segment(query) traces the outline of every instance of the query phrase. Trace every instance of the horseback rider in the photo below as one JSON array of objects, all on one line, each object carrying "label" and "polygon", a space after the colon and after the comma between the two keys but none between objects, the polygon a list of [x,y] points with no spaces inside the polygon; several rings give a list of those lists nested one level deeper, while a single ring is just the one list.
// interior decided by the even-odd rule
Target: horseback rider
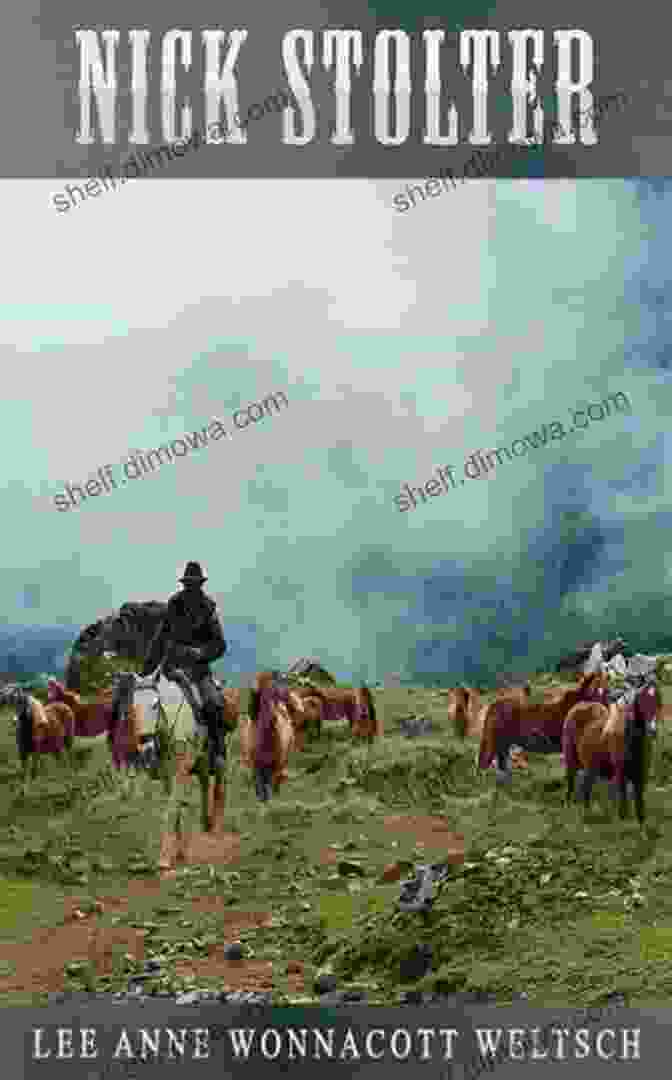
[{"label": "horseback rider", "polygon": [[[150,674],[163,659],[163,675],[170,681],[176,682],[183,690],[196,719],[208,730],[207,742],[208,771],[211,776],[225,768],[226,748],[220,687],[210,672],[209,665],[223,656],[227,648],[214,601],[203,592],[203,585],[208,579],[197,562],[188,562],[183,575],[180,579],[183,589],[169,598],[166,612],[151,644],[142,671],[143,676]],[[191,687],[196,686],[200,699],[200,707]],[[194,762],[191,772],[197,772],[198,762]],[[177,669],[181,670],[187,678],[182,678]]]}]

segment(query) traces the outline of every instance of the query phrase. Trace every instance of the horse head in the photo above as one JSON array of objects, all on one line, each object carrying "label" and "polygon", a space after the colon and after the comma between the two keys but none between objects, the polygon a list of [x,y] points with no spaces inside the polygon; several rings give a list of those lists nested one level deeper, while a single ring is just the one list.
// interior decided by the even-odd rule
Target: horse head
[{"label": "horse head", "polygon": [[64,694],[66,689],[64,685],[56,679],[49,677],[47,685],[47,698],[49,703],[59,702],[64,700]]}]

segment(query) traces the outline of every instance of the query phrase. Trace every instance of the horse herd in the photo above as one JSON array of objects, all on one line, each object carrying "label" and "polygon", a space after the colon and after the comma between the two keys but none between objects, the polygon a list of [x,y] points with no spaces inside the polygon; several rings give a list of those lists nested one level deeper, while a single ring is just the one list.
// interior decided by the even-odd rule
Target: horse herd
[{"label": "horse herd", "polygon": [[628,791],[632,787],[638,822],[643,826],[645,817],[644,795],[651,759],[651,740],[655,737],[662,708],[661,694],[653,676],[642,677],[620,701],[610,701],[608,677],[603,671],[580,676],[577,685],[561,690],[548,690],[542,702],[534,702],[530,686],[501,691],[491,703],[481,704],[479,692],[461,686],[450,692],[449,713],[456,733],[462,737],[471,735],[480,737],[477,764],[480,769],[496,768],[498,783],[511,783],[513,766],[526,764],[525,752],[562,753],[565,767],[567,803],[576,795],[588,810],[595,781],[603,778],[619,798],[619,811],[622,818],[628,814]]},{"label": "horse herd", "polygon": [[[157,724],[149,732],[145,707],[134,700],[137,690],[157,687],[157,676],[144,681],[132,672],[118,672],[111,688],[103,691],[92,701],[87,701],[55,679],[49,679],[47,704],[43,703],[20,686],[11,685],[0,688],[0,706],[13,706],[16,716],[16,739],[25,792],[32,761],[32,778],[36,775],[38,755],[48,753],[66,760],[74,770],[74,738],[85,739],[106,735],[113,765],[117,770],[144,767],[156,749]],[[255,721],[259,711],[270,710],[273,733],[273,787],[275,791],[288,778],[288,760],[292,751],[303,752],[308,738],[320,736],[326,722],[342,719],[347,721],[353,738],[371,741],[382,732],[372,693],[365,684],[356,689],[323,688],[304,680],[302,684],[286,688],[278,684],[276,673],[260,672],[251,691]],[[240,713],[240,690],[221,687],[222,717],[225,732],[239,728],[242,765],[251,768],[255,766],[256,725],[251,715]],[[185,715],[190,716],[192,728],[197,729],[198,721],[189,703],[184,701]],[[160,699],[156,692],[154,709]]]},{"label": "horse herd", "polygon": [[[628,788],[632,784],[638,821],[644,824],[644,793],[649,769],[651,737],[655,736],[663,701],[653,677],[641,679],[626,702],[609,702],[607,675],[598,672],[580,677],[578,683],[563,690],[548,690],[540,703],[534,700],[529,685],[499,692],[491,702],[483,703],[477,690],[459,686],[449,692],[448,714],[457,735],[479,737],[478,769],[496,768],[498,783],[511,783],[511,769],[526,765],[526,752],[563,754],[566,772],[568,802],[577,794],[588,809],[595,780],[607,779],[620,797],[620,814],[626,816]],[[12,705],[16,713],[16,736],[25,789],[31,757],[35,776],[36,754],[65,755],[73,768],[73,739],[106,735],[115,769],[143,767],[148,747],[156,750],[155,731],[148,733],[144,708],[133,700],[137,688],[149,685],[133,673],[120,672],[111,687],[89,703],[54,679],[49,680],[47,705],[16,685],[0,688],[0,705]],[[241,763],[249,769],[256,768],[257,718],[269,709],[273,734],[272,788],[276,791],[287,779],[290,754],[303,751],[309,738],[319,737],[329,721],[346,719],[353,739],[372,742],[382,734],[382,724],[371,690],[364,684],[355,689],[318,686],[306,679],[295,685],[279,685],[275,673],[261,671],[255,679],[249,712],[241,716],[239,690],[222,688],[222,714],[226,731],[239,730]],[[204,809],[204,828],[213,826]]]}]

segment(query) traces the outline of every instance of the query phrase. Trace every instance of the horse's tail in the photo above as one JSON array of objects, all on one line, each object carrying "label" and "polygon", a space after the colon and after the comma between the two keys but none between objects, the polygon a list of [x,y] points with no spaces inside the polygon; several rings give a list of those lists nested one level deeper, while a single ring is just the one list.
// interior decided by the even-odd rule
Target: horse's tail
[{"label": "horse's tail", "polygon": [[460,687],[453,691],[454,695],[452,713],[452,720],[455,735],[460,738],[466,737],[469,725],[470,701],[470,691],[466,688]]},{"label": "horse's tail", "polygon": [[19,755],[22,759],[34,752],[35,747],[34,740],[34,734],[33,713],[31,707],[20,707],[17,711],[16,740]]},{"label": "horse's tail", "polygon": [[499,711],[506,703],[496,701],[489,704],[486,708],[481,735],[478,760],[478,768],[483,769],[488,769],[496,758]]}]

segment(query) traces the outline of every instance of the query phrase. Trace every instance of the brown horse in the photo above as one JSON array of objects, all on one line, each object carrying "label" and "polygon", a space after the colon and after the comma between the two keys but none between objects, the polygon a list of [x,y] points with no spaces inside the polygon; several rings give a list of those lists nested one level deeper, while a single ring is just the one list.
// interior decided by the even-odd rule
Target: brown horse
[{"label": "brown horse", "polygon": [[356,689],[333,687],[319,687],[307,680],[297,690],[302,696],[321,703],[321,717],[320,726],[328,721],[337,722],[346,718],[351,733],[354,738],[366,738],[369,742],[383,734],[382,721],[377,714],[374,698],[368,686],[364,682]]},{"label": "brown horse", "polygon": [[335,687],[320,687],[306,680],[303,686],[298,689],[303,696],[309,696],[319,699],[322,704],[322,722],[336,722],[345,718],[351,730],[356,722],[359,707],[357,690]]},{"label": "brown horse", "polygon": [[448,700],[448,720],[454,732],[458,737],[463,738],[469,734],[469,730],[473,723],[474,713],[478,713],[480,706],[480,697],[476,691],[463,685],[450,689]]},{"label": "brown horse", "polygon": [[662,708],[662,699],[658,687],[651,681],[638,689],[632,704],[606,704],[606,691],[603,687],[596,690],[593,701],[576,704],[568,713],[563,727],[562,746],[567,778],[567,803],[571,801],[575,793],[583,800],[585,811],[589,808],[594,782],[599,778],[605,779],[620,796],[619,814],[622,819],[626,817],[628,808],[628,784],[632,784],[638,822],[643,826],[645,817],[644,792],[648,778],[651,740],[656,734],[658,716]]},{"label": "brown horse", "polygon": [[498,698],[487,707],[481,736],[477,767],[485,770],[496,762],[498,770],[498,780],[510,781],[510,748],[515,745],[529,752],[561,752],[563,724],[570,709],[581,701],[591,700],[591,694],[598,683],[603,682],[600,675],[591,674],[584,677],[578,685],[565,691],[555,699],[534,705],[526,694],[524,701],[520,696]]},{"label": "brown horse", "polygon": [[65,688],[58,680],[50,679],[48,685],[48,699],[50,703],[63,702],[72,710],[75,720],[75,736],[89,738],[106,733],[115,768],[120,769],[123,765],[128,766],[131,760],[142,751],[142,736],[140,711],[132,703],[120,722],[119,710],[114,698],[114,690],[103,691],[94,702],[84,702],[78,693]]},{"label": "brown horse", "polygon": [[69,707],[63,703],[43,704],[21,687],[9,686],[0,691],[0,705],[8,704],[16,709],[16,738],[17,748],[22,767],[22,777],[25,793],[31,759],[33,764],[32,778],[35,779],[37,764],[37,754],[50,753],[59,758],[65,751],[71,770],[75,769],[72,753],[75,724],[73,713]]},{"label": "brown horse", "polygon": [[292,717],[295,740],[295,750],[304,751],[306,744],[306,738],[309,733],[320,739],[322,732],[323,705],[321,699],[313,694],[308,693],[304,694],[297,691],[293,691],[300,699],[303,711],[302,713],[296,712]]},{"label": "brown horse", "polygon": [[288,761],[290,753],[295,746],[294,724],[291,717],[303,713],[303,698],[287,687],[277,685],[274,672],[260,672],[256,678],[255,685],[251,691],[248,715],[242,718],[240,724],[241,765],[253,770],[257,769],[258,729],[264,727],[266,720],[270,721],[272,745],[269,749],[272,760],[270,767],[272,771],[271,784],[275,793],[288,778]]},{"label": "brown horse", "polygon": [[[470,687],[460,686],[450,691],[448,710],[449,721],[452,725],[456,735],[461,738],[481,735],[485,718],[489,704],[483,704],[479,691]],[[530,686],[499,689],[496,693],[495,700],[513,699],[524,703],[530,697]]]}]

